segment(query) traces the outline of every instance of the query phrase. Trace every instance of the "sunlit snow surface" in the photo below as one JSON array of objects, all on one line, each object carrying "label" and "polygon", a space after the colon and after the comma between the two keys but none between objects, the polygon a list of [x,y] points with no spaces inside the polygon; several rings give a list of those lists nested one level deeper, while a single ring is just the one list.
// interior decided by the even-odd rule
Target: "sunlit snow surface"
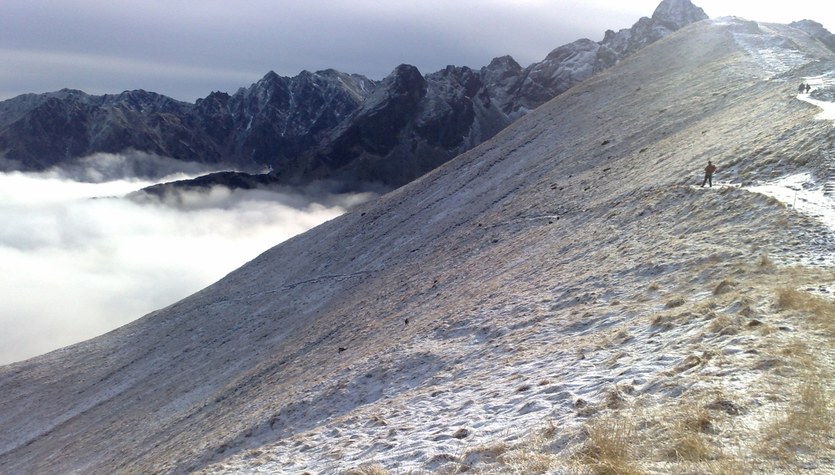
[{"label": "sunlit snow surface", "polygon": [[[835,195],[827,194],[823,185],[816,182],[810,173],[805,172],[784,177],[778,180],[747,189],[773,197],[793,207],[798,211],[814,218],[827,226],[835,234]],[[821,108],[821,113],[815,117],[819,120],[835,121],[835,103],[814,99],[810,94],[798,94],[797,98]],[[820,88],[830,88],[835,87],[835,70],[823,75],[803,78],[803,81],[812,87],[811,93]],[[821,255],[811,259],[800,259],[804,264],[835,265],[835,250],[828,246],[821,250]],[[835,170],[835,150],[829,150],[828,155],[830,169]],[[835,177],[831,172],[828,178],[830,182],[835,181]]]},{"label": "sunlit snow surface", "polygon": [[[763,70],[772,77],[786,73],[809,62],[809,58],[797,50],[792,48],[787,44],[784,36],[771,32],[767,24],[757,23],[758,30],[756,33],[743,30],[734,32],[734,37],[737,43],[748,51],[748,53],[764,66]],[[746,22],[730,17],[717,20],[717,24],[735,24],[744,27]]]},{"label": "sunlit snow surface", "polygon": [[[802,213],[814,218],[827,226],[835,234],[835,199],[830,195],[826,195],[822,186],[814,181],[810,173],[801,173],[779,179],[775,181],[747,188],[748,190],[770,196],[792,207]],[[808,265],[835,265],[835,250],[828,246],[826,242],[821,242],[819,248],[820,254],[815,256],[804,256],[799,259],[801,263]]]},{"label": "sunlit snow surface", "polygon": [[[810,172],[804,172],[783,177],[777,180],[746,188],[748,190],[770,196],[819,221],[835,234],[835,195],[826,193],[823,184],[816,182]],[[820,255],[800,258],[800,262],[809,265],[835,265],[835,249],[821,242]],[[812,99],[809,94],[798,94],[797,98],[819,107],[823,110],[816,118],[820,120],[835,120],[835,103]],[[820,76],[804,78],[804,82],[813,87],[813,91],[821,87],[831,87],[835,82],[835,72]],[[835,151],[831,150],[827,153],[831,169],[835,169]],[[830,182],[835,181],[835,176],[831,175],[827,178]]]},{"label": "sunlit snow surface", "polygon": [[[824,185],[816,182],[810,173],[804,172],[787,176],[776,180],[747,188],[748,190],[770,196],[823,223],[835,233],[835,196],[826,194]],[[777,35],[769,35],[767,26],[759,23],[759,27],[767,34],[758,34],[734,33],[735,40],[763,65],[765,70],[773,77],[787,72],[808,62],[809,58],[796,50],[789,48],[784,39]],[[811,97],[815,90],[835,88],[835,70],[822,75],[802,78],[802,82],[812,87],[810,93],[797,94],[798,99],[814,105],[822,109],[816,119],[835,121],[835,103],[819,100]],[[812,259],[804,258],[800,261],[807,264],[829,265],[835,264],[835,251],[824,248],[821,255]],[[835,150],[829,150],[830,168],[835,169]],[[726,24],[734,22],[734,18],[725,18],[721,20]],[[829,181],[835,181],[835,176],[828,176]]]}]

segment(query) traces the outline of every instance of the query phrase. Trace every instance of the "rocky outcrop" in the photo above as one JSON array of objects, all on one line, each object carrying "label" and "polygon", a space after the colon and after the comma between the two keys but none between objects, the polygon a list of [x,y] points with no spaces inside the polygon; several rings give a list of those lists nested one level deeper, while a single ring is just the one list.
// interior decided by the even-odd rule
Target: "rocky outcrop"
[{"label": "rocky outcrop", "polygon": [[790,26],[800,29],[824,44],[831,50],[835,52],[835,36],[823,27],[823,25],[811,20],[803,20],[794,22],[789,25]]}]

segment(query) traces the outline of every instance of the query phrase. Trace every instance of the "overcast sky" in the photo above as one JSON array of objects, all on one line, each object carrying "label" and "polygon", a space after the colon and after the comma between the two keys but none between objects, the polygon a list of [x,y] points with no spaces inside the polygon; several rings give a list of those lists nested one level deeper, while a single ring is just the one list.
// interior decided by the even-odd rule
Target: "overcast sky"
[{"label": "overcast sky", "polygon": [[[191,102],[216,90],[233,92],[252,83],[271,70],[286,76],[329,68],[380,79],[402,63],[413,64],[426,74],[450,64],[480,68],[497,56],[510,54],[523,66],[544,58],[550,50],[579,38],[602,39],[605,30],[628,28],[643,16],[650,16],[661,0],[197,0],[1,0],[0,11],[0,100],[29,92],[49,92],[69,86],[92,94],[115,93],[133,89],[144,89]],[[819,0],[795,0],[787,2],[696,0],[711,18],[733,15],[749,19],[785,23],[809,17],[835,32],[835,8]]]}]

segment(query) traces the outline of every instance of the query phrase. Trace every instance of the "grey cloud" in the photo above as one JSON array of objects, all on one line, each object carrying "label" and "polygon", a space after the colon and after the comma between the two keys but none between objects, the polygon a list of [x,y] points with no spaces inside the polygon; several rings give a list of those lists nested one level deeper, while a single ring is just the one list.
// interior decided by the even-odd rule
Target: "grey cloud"
[{"label": "grey cloud", "polygon": [[194,176],[219,170],[211,166],[194,162],[187,162],[140,151],[127,151],[119,154],[100,153],[67,162],[44,173],[43,175],[90,183],[99,183],[122,179],[137,179],[159,181],[165,181],[165,177],[178,176]]}]

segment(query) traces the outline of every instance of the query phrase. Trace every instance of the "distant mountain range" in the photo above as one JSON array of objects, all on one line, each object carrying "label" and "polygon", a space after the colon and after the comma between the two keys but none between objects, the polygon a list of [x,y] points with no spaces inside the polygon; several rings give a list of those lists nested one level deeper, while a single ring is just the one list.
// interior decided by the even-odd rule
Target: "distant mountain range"
[{"label": "distant mountain range", "polygon": [[[47,94],[26,94],[0,103],[0,170],[38,171],[57,166],[69,166],[76,160],[99,152],[118,153],[133,151],[249,172],[271,170],[259,183],[303,184],[321,180],[340,182],[350,189],[364,182],[396,187],[406,183],[488,139],[520,117],[597,72],[610,67],[632,53],[682,27],[708,18],[704,11],[687,0],[663,0],[650,18],[643,17],[629,29],[607,32],[599,43],[584,38],[555,49],[542,61],[524,68],[509,56],[499,57],[479,70],[454,66],[423,76],[414,66],[400,65],[382,82],[333,70],[301,73],[289,79],[270,72],[257,82],[231,95],[217,91],[191,104],[139,89],[115,95],[92,96],[70,88]],[[835,46],[834,37],[817,23],[806,21],[799,25]],[[213,181],[223,183],[232,175],[216,174]]]},{"label": "distant mountain range", "polygon": [[708,17],[688,0],[663,0],[650,18],[641,18],[632,28],[607,32],[601,42],[582,39],[555,49],[542,61],[524,68],[509,56],[499,57],[479,70],[454,66],[423,76],[414,66],[400,65],[382,82],[330,69],[313,73],[305,71],[294,77],[283,77],[269,71],[260,81],[231,95],[217,91],[191,104],[143,90],[96,96],[69,89],[43,94],[26,94],[0,103],[0,170],[36,171],[64,165],[98,152],[117,153],[133,150],[180,160],[250,171],[272,169],[271,179],[284,183],[307,183],[314,180],[334,180],[351,184],[359,182],[400,186],[488,139],[527,112],[641,48],[686,25]]}]

